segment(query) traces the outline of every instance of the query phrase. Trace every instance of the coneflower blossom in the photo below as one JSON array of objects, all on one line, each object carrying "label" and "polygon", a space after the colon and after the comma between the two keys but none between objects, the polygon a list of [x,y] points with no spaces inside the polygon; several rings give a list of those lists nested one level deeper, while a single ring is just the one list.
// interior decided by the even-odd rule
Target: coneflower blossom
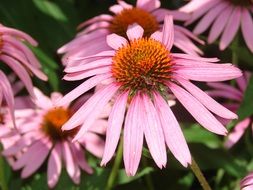
[{"label": "coneflower blossom", "polygon": [[253,173],[249,173],[251,174],[248,174],[245,178],[241,180],[240,185],[240,189],[243,190],[252,190],[253,188]]},{"label": "coneflower blossom", "polygon": [[[34,96],[32,81],[29,75],[31,73],[35,75],[39,78],[43,80],[47,80],[47,76],[43,74],[40,70],[41,66],[39,62],[28,47],[21,41],[25,41],[29,43],[34,46],[36,46],[37,42],[24,32],[17,30],[12,28],[6,27],[0,24],[0,65],[2,70],[4,62],[20,79],[24,84],[25,87],[32,97]],[[10,83],[8,82],[7,78],[4,73],[0,69],[0,104],[3,96],[7,104],[13,113],[14,99],[13,94]]]},{"label": "coneflower blossom", "polygon": [[[228,84],[222,83],[209,83],[208,85],[213,88],[212,90],[208,91],[209,95],[215,98],[222,98],[225,100],[230,100],[230,102],[223,105],[234,112],[237,112],[243,99],[244,93],[249,81],[250,75],[250,73],[246,72],[245,72],[243,76],[239,78],[236,79],[236,83],[238,87],[238,88],[232,86]],[[226,143],[225,141],[225,145],[227,148],[231,148],[235,143],[237,143],[244,133],[249,125],[252,125],[252,121],[251,117],[248,117],[243,120],[237,123],[233,129],[234,130],[230,133],[229,133]]]},{"label": "coneflower blossom", "polygon": [[200,19],[199,23],[198,23],[193,32],[196,34],[200,34],[206,31],[210,26],[210,30],[208,38],[208,43],[213,43],[221,35],[219,46],[221,50],[225,50],[233,40],[239,29],[241,27],[242,34],[247,45],[249,49],[253,52],[253,22],[252,18],[253,8],[253,0],[191,0],[191,1],[179,10],[188,13],[192,13],[192,18],[185,23],[189,24],[199,19]]},{"label": "coneflower blossom", "polygon": [[47,173],[48,185],[51,189],[57,184],[61,171],[62,166],[65,165],[68,174],[74,183],[78,184],[80,181],[81,169],[90,174],[94,171],[92,169],[88,164],[84,156],[84,150],[87,150],[97,157],[102,157],[104,146],[104,142],[98,134],[104,134],[107,122],[103,117],[109,117],[105,114],[93,124],[93,129],[88,132],[77,142],[71,142],[78,128],[68,131],[62,132],[61,127],[71,116],[74,111],[78,108],[80,103],[87,100],[87,95],[72,106],[67,105],[60,107],[54,107],[54,101],[63,96],[60,94],[55,92],[51,94],[51,99],[44,95],[38,90],[38,89],[34,89],[37,99],[36,104],[36,108],[25,107],[22,109],[17,109],[15,112],[17,124],[17,129],[11,129],[8,122],[3,123],[1,127],[1,140],[4,145],[4,149],[2,154],[6,157],[14,170],[22,169],[21,176],[22,178],[26,178],[35,173],[46,160],[48,156]]},{"label": "coneflower blossom", "polygon": [[186,167],[191,161],[190,153],[182,132],[178,123],[167,102],[168,95],[172,93],[202,126],[217,134],[225,135],[227,131],[224,127],[208,110],[224,118],[236,118],[236,115],[216,102],[196,86],[188,80],[203,81],[218,81],[229,80],[241,76],[241,71],[230,64],[216,64],[217,58],[202,58],[191,55],[174,53],[170,52],[174,41],[173,21],[172,16],[165,16],[163,31],[154,33],[149,37],[143,37],[144,29],[140,26],[136,24],[130,26],[126,32],[127,38],[114,34],[108,35],[107,42],[111,48],[106,51],[82,59],[87,61],[91,59],[93,60],[82,65],[67,68],[65,78],[71,80],[78,80],[90,77],[90,78],[57,102],[57,105],[62,105],[73,100],[88,90],[102,82],[106,86],[99,90],[72,116],[68,122],[63,125],[63,130],[72,130],[81,125],[80,129],[74,139],[75,140],[82,138],[89,129],[106,104],[111,100],[113,106],[109,116],[109,124],[107,129],[105,150],[101,164],[104,165],[112,158],[118,143],[122,126],[124,122],[123,145],[123,156],[127,175],[134,175],[137,170],[141,156],[144,136],[151,154],[157,165],[161,168],[166,165],[167,160],[165,143],[177,159]]},{"label": "coneflower blossom", "polygon": [[[73,40],[59,49],[57,53],[66,53],[62,60],[66,65],[66,59],[70,59],[75,57],[86,56],[91,55],[105,50],[109,47],[106,42],[106,36],[109,34],[115,33],[121,36],[126,37],[126,32],[129,25],[136,23],[142,26],[144,30],[144,37],[150,37],[150,35],[161,28],[163,23],[164,16],[167,14],[173,15],[175,21],[185,21],[190,18],[190,15],[177,11],[160,8],[161,4],[159,0],[137,0],[136,6],[131,5],[121,0],[119,0],[118,4],[111,6],[109,10],[115,15],[103,14],[95,17],[91,19],[80,24],[79,29],[83,29]],[[204,42],[200,40],[184,27],[178,25],[174,25],[175,33],[175,38],[174,45],[178,48],[187,53],[196,55],[202,53],[200,49],[196,46],[194,44],[191,40],[193,40],[202,44]]]}]

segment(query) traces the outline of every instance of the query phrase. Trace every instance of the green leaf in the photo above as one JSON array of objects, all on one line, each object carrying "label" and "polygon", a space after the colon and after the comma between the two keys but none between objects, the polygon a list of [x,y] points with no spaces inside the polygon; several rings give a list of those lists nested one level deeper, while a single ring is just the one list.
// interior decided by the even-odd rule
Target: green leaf
[{"label": "green leaf", "polygon": [[243,100],[239,108],[238,113],[239,116],[239,120],[242,120],[246,118],[247,117],[248,117],[253,114],[253,76],[251,76],[250,80],[247,87],[246,91],[245,91]]}]

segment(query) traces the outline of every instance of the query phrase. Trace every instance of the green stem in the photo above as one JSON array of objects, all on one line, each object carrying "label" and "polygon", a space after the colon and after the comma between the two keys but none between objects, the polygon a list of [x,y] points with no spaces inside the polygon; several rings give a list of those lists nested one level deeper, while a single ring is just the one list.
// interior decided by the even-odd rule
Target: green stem
[{"label": "green stem", "polygon": [[8,190],[8,188],[5,177],[4,166],[4,161],[2,156],[0,154],[0,185],[2,190]]},{"label": "green stem", "polygon": [[212,190],[206,179],[200,169],[198,165],[192,156],[192,164],[190,166],[191,169],[198,180],[203,189],[204,190]]},{"label": "green stem", "polygon": [[[154,190],[155,189],[154,186],[151,175],[150,174],[149,172],[146,176],[145,174],[145,178],[147,185],[148,190]],[[148,162],[146,157],[143,157],[142,162],[144,167],[147,167],[148,166]]]},{"label": "green stem", "polygon": [[107,184],[105,190],[112,190],[114,186],[115,182],[116,179],[118,174],[118,170],[119,170],[123,155],[123,138],[121,138],[120,143],[118,147],[117,153],[116,156],[112,170],[107,182]]}]

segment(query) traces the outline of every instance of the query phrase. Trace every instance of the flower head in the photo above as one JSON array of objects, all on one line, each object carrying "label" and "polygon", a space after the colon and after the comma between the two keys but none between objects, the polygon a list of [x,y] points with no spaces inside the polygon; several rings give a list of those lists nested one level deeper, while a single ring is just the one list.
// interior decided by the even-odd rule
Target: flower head
[{"label": "flower head", "polygon": [[154,33],[149,37],[143,37],[144,29],[140,26],[136,24],[130,26],[126,33],[127,39],[116,34],[112,34],[107,37],[107,43],[112,49],[84,58],[86,61],[90,60],[90,62],[71,67],[67,67],[66,72],[68,72],[65,78],[72,80],[78,80],[91,77],[60,100],[57,105],[62,105],[73,100],[99,83],[103,83],[104,87],[97,91],[71,118],[68,122],[63,125],[63,130],[72,130],[78,126],[82,125],[79,131],[75,137],[75,140],[81,138],[90,129],[92,124],[108,102],[113,99],[111,102],[113,106],[109,116],[109,125],[107,129],[105,150],[102,161],[102,165],[106,164],[111,158],[117,146],[122,126],[124,122],[123,146],[124,152],[124,162],[127,174],[132,176],[136,173],[140,159],[144,138],[145,137],[149,150],[157,165],[161,168],[165,166],[167,161],[165,143],[177,159],[186,167],[191,161],[191,156],[182,132],[178,123],[168,104],[168,98],[170,94],[174,95],[201,125],[211,131],[218,134],[226,135],[226,130],[218,120],[210,113],[210,111],[224,118],[236,118],[237,116],[216,102],[196,86],[190,82],[190,80],[201,81],[220,81],[227,80],[241,76],[241,71],[230,64],[216,64],[217,58],[202,58],[192,55],[172,53],[171,50],[174,40],[173,20],[171,16],[166,16],[163,31]]},{"label": "flower head", "polygon": [[[40,71],[41,67],[40,63],[26,45],[21,42],[25,41],[29,43],[34,46],[36,46],[37,42],[24,32],[17,30],[12,28],[6,27],[0,24],[0,60],[1,68],[3,67],[3,63],[9,67],[20,79],[32,97],[36,97],[34,95],[32,81],[29,75],[31,73],[35,75],[39,78],[43,80],[47,80],[47,76]],[[13,113],[14,99],[13,94],[11,86],[6,77],[4,73],[0,69],[0,97],[2,96]],[[0,98],[0,104],[1,106],[2,99]]]},{"label": "flower head", "polygon": [[197,0],[193,0],[187,4],[179,10],[189,13],[192,13],[192,18],[186,22],[189,24],[201,18],[201,19],[195,28],[193,32],[196,34],[200,34],[206,31],[210,26],[210,32],[208,38],[208,43],[213,43],[221,35],[219,46],[221,50],[225,50],[233,40],[240,27],[242,32],[245,42],[252,53],[253,51],[253,39],[252,35],[253,31],[253,22],[252,18],[253,8],[253,2],[250,0],[212,0],[214,1],[206,0],[201,1]]},{"label": "flower head", "polygon": [[[230,100],[230,102],[228,103],[224,103],[224,106],[236,113],[238,110],[243,99],[244,93],[248,84],[250,76],[250,72],[245,72],[243,76],[239,78],[236,79],[236,83],[238,87],[232,87],[231,85],[223,83],[209,83],[208,85],[213,88],[207,93],[210,95],[215,98],[222,98],[226,100]],[[252,125],[252,121],[251,117],[248,117],[243,120],[237,123],[234,128],[232,132],[228,135],[225,145],[227,148],[231,148],[235,143],[237,143],[244,133],[249,125]]]},{"label": "flower head", "polygon": [[[42,94],[38,89],[35,89],[35,93],[38,98],[35,102],[37,107],[24,107],[15,112],[17,124],[17,130],[9,128],[9,123],[4,123],[0,130],[7,131],[1,135],[1,141],[4,145],[4,150],[2,154],[7,157],[13,169],[17,170],[22,168],[21,177],[26,178],[28,177],[38,170],[43,163],[48,158],[47,170],[48,184],[50,188],[54,187],[57,183],[60,175],[63,161],[67,171],[74,183],[78,184],[80,181],[81,169],[90,174],[94,171],[88,164],[84,156],[84,150],[86,149],[97,157],[102,157],[104,146],[104,142],[98,134],[104,134],[107,123],[102,117],[107,117],[104,115],[94,123],[94,128],[86,134],[77,142],[71,143],[72,139],[78,129],[74,129],[69,131],[61,131],[61,126],[70,118],[74,111],[78,108],[80,103],[87,100],[90,95],[86,95],[73,106],[67,105],[60,107],[53,107],[54,101],[62,96],[61,94],[55,92],[51,94],[51,99]],[[14,139],[15,144],[10,142],[10,137]]]},{"label": "flower head", "polygon": [[[162,23],[165,15],[168,14],[173,15],[174,19],[178,21],[185,21],[191,17],[188,14],[177,11],[173,11],[161,8],[160,7],[161,4],[159,0],[137,0],[136,6],[128,4],[122,0],[119,0],[117,4],[110,7],[110,11],[114,14],[113,15],[103,14],[95,17],[91,19],[80,24],[79,29],[83,29],[76,37],[75,39],[70,42],[59,49],[57,53],[66,53],[63,59],[63,63],[66,64],[67,63],[66,59],[76,58],[90,55],[106,50],[108,47],[106,41],[106,35],[114,33],[123,37],[127,38],[126,33],[128,26],[136,23],[140,25],[144,30],[144,37],[148,37],[155,32],[160,30],[162,27]],[[183,27],[176,25],[170,27],[175,28],[175,41],[173,42],[176,47],[187,53],[196,55],[202,53],[200,49],[197,48],[191,40],[193,40],[203,44],[203,42],[196,37],[188,30]]]}]

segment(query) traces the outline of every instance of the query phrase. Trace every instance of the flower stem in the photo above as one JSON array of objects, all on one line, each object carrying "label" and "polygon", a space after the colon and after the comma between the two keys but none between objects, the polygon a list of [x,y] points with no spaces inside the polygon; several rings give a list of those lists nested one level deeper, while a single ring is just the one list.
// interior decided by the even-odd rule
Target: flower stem
[{"label": "flower stem", "polygon": [[192,164],[190,166],[191,169],[198,180],[203,189],[204,190],[212,190],[206,179],[200,169],[194,158],[192,156]]},{"label": "flower stem", "polygon": [[112,168],[110,175],[108,179],[107,184],[105,190],[112,190],[115,183],[116,177],[117,179],[118,171],[119,170],[123,155],[123,138],[121,138],[120,141],[117,152],[113,167]]},{"label": "flower stem", "polygon": [[2,190],[8,190],[8,186],[7,186],[5,177],[4,166],[4,161],[2,156],[0,154],[0,186]]},{"label": "flower stem", "polygon": [[[155,189],[154,186],[150,173],[149,172],[146,176],[145,174],[145,179],[147,184],[148,190],[154,190]],[[148,166],[148,162],[146,157],[144,156],[142,160],[143,166],[146,167]]]}]

